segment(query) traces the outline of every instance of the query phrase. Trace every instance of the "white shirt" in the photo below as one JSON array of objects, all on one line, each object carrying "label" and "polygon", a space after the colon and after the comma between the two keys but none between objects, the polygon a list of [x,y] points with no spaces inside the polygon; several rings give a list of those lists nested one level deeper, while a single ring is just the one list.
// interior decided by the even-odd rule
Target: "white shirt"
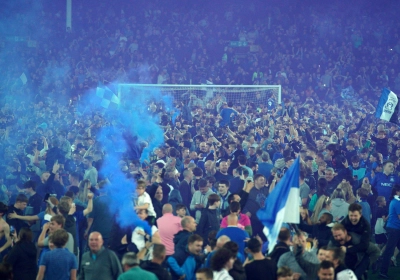
[{"label": "white shirt", "polygon": [[221,271],[217,272],[218,271],[213,271],[213,279],[216,280],[233,280],[233,279],[229,274],[228,272],[224,267]]},{"label": "white shirt", "polygon": [[147,207],[148,213],[148,215],[151,216],[157,217],[153,206],[152,203],[152,201],[148,193],[146,192],[144,192],[142,196],[141,194],[138,198],[137,206],[142,206],[147,203],[149,204],[148,209]]},{"label": "white shirt", "polygon": [[[141,227],[136,227],[132,233],[131,242],[135,244],[139,252],[141,250],[145,247],[145,237],[137,232],[142,231],[144,232],[144,229]],[[157,227],[153,225],[151,228],[152,232],[152,236],[153,235],[158,231],[158,228]],[[148,252],[149,259],[152,259],[153,246],[151,246]]]}]

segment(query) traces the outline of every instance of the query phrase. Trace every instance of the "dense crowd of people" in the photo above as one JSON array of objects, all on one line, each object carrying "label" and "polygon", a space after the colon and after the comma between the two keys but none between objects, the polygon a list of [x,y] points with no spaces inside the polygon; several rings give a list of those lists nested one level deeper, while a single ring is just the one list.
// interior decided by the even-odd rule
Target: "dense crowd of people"
[{"label": "dense crowd of people", "polygon": [[[400,247],[400,130],[397,125],[378,120],[373,115],[382,87],[400,92],[398,23],[395,16],[398,9],[394,4],[388,8],[329,3],[307,5],[299,1],[286,1],[266,7],[261,2],[219,1],[215,3],[188,1],[153,1],[137,4],[134,9],[125,1],[116,1],[115,6],[89,1],[73,7],[73,29],[64,30],[63,12],[57,5],[44,6],[42,12],[20,18],[22,31],[30,30],[32,42],[29,46],[3,41],[0,62],[1,99],[0,120],[0,233],[1,279],[201,279],[367,279],[370,270],[384,279],[394,279],[389,266],[397,266],[397,257]],[[174,101],[175,110],[167,110],[160,100],[150,99],[143,106],[163,130],[164,144],[153,149],[149,157],[143,160],[142,151],[152,145],[152,139],[144,139],[114,119],[118,111],[92,109],[78,110],[83,101],[99,83],[107,85],[112,82],[156,84],[282,85],[282,104],[274,96],[260,96],[256,93],[239,98],[224,93],[206,97],[196,91]],[[300,225],[282,225],[275,248],[268,253],[268,241],[256,213],[265,206],[268,197],[298,156],[301,160],[299,184]],[[127,225],[121,216],[132,214],[112,211],[121,199],[129,200],[138,221]],[[134,182],[129,193],[116,192],[125,181]],[[124,131],[120,140],[114,131]],[[19,78],[22,71],[28,80]]]}]

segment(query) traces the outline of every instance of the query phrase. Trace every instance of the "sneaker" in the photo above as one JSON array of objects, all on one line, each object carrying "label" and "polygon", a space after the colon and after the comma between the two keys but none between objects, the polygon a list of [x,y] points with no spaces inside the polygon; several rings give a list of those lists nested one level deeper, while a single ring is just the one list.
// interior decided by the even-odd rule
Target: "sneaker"
[{"label": "sneaker", "polygon": [[382,274],[379,274],[379,278],[382,279],[391,279],[387,276],[389,275],[384,274],[380,273]]},{"label": "sneaker", "polygon": [[391,258],[392,265],[396,267],[397,267],[397,261],[395,257],[393,255]]}]

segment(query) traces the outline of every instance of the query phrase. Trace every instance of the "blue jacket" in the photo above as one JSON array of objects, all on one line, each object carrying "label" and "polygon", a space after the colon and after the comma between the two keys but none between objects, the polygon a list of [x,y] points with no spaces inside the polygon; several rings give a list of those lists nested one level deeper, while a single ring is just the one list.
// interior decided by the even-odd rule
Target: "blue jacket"
[{"label": "blue jacket", "polygon": [[379,196],[384,196],[386,199],[386,201],[390,201],[391,191],[394,184],[399,184],[400,182],[399,177],[393,174],[389,175],[379,172],[380,173],[376,173],[374,178],[373,179],[371,184],[373,188],[377,190]]},{"label": "blue jacket", "polygon": [[172,279],[179,279],[182,275],[186,275],[185,279],[190,280],[196,280],[196,273],[197,269],[201,266],[202,262],[199,256],[194,255],[189,252],[187,248],[185,250],[177,249],[173,255],[167,259],[168,266],[172,275]]}]

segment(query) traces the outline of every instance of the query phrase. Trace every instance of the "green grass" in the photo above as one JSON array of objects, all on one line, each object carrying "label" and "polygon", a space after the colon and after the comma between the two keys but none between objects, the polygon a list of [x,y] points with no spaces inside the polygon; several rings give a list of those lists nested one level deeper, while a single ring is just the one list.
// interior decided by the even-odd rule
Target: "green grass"
[{"label": "green grass", "polygon": [[[399,279],[400,279],[400,266],[394,267],[395,266],[391,266],[389,269],[388,274],[389,278],[394,280]],[[378,272],[374,274],[370,271],[368,278],[368,280],[371,280],[380,279],[379,276],[379,269]],[[397,258],[397,264],[400,265],[400,253]]]}]

